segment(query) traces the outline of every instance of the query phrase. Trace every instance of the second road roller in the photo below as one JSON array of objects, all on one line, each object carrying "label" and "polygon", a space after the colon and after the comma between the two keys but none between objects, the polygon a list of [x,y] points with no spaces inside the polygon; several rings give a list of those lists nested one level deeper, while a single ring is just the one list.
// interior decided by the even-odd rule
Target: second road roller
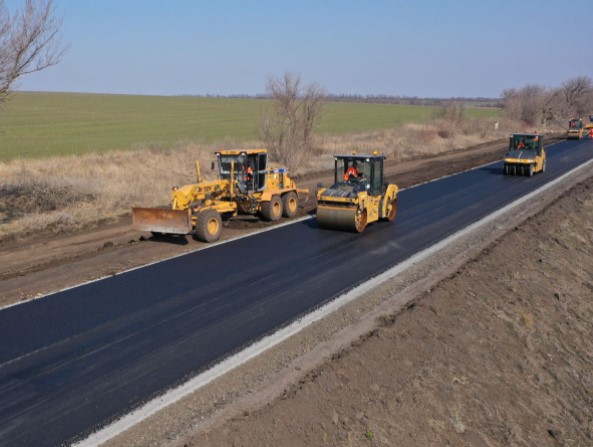
[{"label": "second road roller", "polygon": [[334,184],[328,188],[322,188],[318,190],[317,195],[318,206],[317,211],[317,221],[319,226],[323,228],[350,231],[359,233],[363,231],[369,223],[381,220],[391,222],[395,219],[397,211],[397,194],[399,189],[397,185],[387,183],[384,178],[384,155],[379,155],[376,151],[371,155],[356,154],[335,156]]}]

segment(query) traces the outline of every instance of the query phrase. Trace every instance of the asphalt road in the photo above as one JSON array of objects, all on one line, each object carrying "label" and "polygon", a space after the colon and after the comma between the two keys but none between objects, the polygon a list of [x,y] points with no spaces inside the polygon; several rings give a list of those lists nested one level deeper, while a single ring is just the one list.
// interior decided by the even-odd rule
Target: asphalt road
[{"label": "asphalt road", "polygon": [[593,157],[593,140],[563,142],[548,148],[547,172],[530,178],[503,176],[501,162],[400,192],[398,197],[399,211],[394,223],[375,223],[359,234],[318,229],[313,219],[216,246],[8,308],[0,312],[0,446],[47,446],[67,444],[92,432],[244,347],[382,272],[521,196],[534,190]]}]

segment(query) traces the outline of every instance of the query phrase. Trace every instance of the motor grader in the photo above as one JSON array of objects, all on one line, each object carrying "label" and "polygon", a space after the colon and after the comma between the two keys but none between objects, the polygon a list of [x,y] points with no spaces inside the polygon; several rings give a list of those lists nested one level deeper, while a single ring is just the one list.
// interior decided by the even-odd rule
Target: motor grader
[{"label": "motor grader", "polygon": [[265,221],[276,221],[282,216],[291,218],[297,215],[300,196],[307,196],[309,191],[305,189],[298,189],[294,181],[289,177],[285,168],[268,168],[268,154],[266,149],[251,149],[249,150],[223,150],[216,152],[217,162],[212,162],[212,170],[218,164],[218,180],[204,181],[201,174],[200,164],[196,161],[197,183],[172,188],[171,209],[133,207],[132,212],[133,228],[142,231],[151,231],[154,235],[171,234],[187,235],[195,234],[196,238],[205,242],[214,242],[220,238],[223,222],[239,215],[260,215]]},{"label": "motor grader", "polygon": [[510,135],[509,148],[508,152],[504,155],[503,174],[508,175],[526,175],[531,177],[535,172],[545,172],[547,159],[546,152],[543,143],[543,135],[518,133]]},{"label": "motor grader", "polygon": [[384,180],[383,169],[385,157],[375,152],[371,155],[335,155],[334,184],[328,188],[322,188],[318,190],[317,195],[318,206],[317,211],[317,221],[319,226],[323,228],[350,231],[359,233],[364,231],[368,224],[380,220],[392,222],[396,218],[398,185],[394,184],[389,184]]},{"label": "motor grader", "polygon": [[568,122],[567,139],[583,139],[584,135],[584,128],[583,123],[581,118],[571,118]]}]

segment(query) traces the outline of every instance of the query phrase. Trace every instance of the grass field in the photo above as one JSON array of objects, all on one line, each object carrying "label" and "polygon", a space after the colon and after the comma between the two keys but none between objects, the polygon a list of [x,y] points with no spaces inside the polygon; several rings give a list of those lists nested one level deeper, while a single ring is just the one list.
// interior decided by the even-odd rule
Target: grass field
[{"label": "grass field", "polygon": [[[16,92],[0,111],[0,160],[5,161],[21,157],[28,158],[96,152],[101,153],[108,150],[169,147],[185,143],[211,144],[229,139],[235,144],[258,140],[258,124],[262,113],[273,105],[270,100],[248,99],[139,96],[65,93],[48,93]],[[318,132],[324,134],[337,134],[375,130],[399,126],[411,122],[421,123],[430,119],[434,112],[433,107],[353,103],[327,103]],[[466,109],[468,117],[496,117],[499,111],[491,109]]]}]

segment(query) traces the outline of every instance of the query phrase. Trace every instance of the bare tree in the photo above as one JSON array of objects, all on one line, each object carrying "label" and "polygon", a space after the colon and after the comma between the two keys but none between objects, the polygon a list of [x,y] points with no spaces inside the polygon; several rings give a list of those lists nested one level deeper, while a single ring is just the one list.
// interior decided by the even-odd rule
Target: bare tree
[{"label": "bare tree", "polygon": [[561,89],[564,101],[565,110],[565,114],[572,116],[579,117],[587,113],[591,113],[591,103],[590,103],[593,90],[593,83],[591,79],[585,76],[579,76],[563,83]]},{"label": "bare tree", "polygon": [[306,157],[312,153],[313,147],[312,135],[315,126],[321,117],[325,93],[321,87],[315,83],[304,86],[299,76],[286,72],[282,79],[270,78],[267,83],[266,92],[274,99],[274,107],[272,113],[264,116],[261,125],[262,136],[273,158],[287,165],[290,170],[298,167]]},{"label": "bare tree", "polygon": [[503,104],[506,116],[510,118],[520,120],[529,125],[535,125],[543,122],[544,100],[547,94],[547,90],[543,87],[538,85],[528,85],[520,89],[508,89],[503,92]]},{"label": "bare tree", "polygon": [[541,125],[545,128],[551,124],[554,123],[562,125],[564,118],[562,93],[559,88],[554,88],[545,91],[540,102],[541,106]]},{"label": "bare tree", "polygon": [[446,120],[454,123],[459,124],[464,120],[465,114],[465,106],[463,101],[445,101],[443,105],[436,109],[434,113],[434,118]]},{"label": "bare tree", "polygon": [[4,4],[4,0],[0,0],[0,102],[5,101],[10,91],[11,87],[18,78],[29,73],[37,72],[59,63],[66,49],[61,43],[61,39],[59,33],[62,20],[56,17],[54,0],[26,0],[24,8],[11,15]]}]

